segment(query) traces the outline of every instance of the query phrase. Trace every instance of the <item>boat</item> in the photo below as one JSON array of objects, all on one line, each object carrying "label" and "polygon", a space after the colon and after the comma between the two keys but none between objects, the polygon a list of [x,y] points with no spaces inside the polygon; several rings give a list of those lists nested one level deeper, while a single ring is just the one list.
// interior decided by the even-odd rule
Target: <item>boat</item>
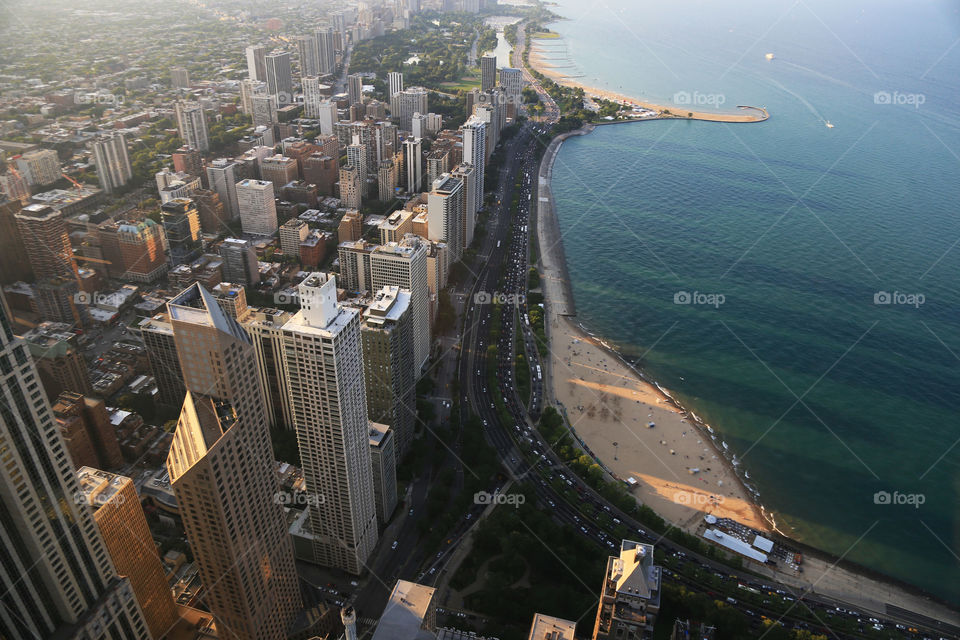
[{"label": "boat", "polygon": [[834,128],[834,126],[830,121],[826,121],[824,125],[828,128]]},{"label": "boat", "polygon": [[773,53],[767,53],[765,56],[765,57],[769,62],[769,60],[773,60],[775,56],[774,55]]}]

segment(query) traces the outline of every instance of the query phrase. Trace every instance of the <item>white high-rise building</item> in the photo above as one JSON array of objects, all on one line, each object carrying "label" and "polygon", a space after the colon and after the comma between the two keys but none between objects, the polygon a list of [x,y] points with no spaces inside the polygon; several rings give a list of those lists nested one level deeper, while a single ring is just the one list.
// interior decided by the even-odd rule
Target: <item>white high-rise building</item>
[{"label": "white high-rise building", "polygon": [[320,122],[321,135],[333,135],[335,130],[335,125],[339,120],[337,104],[331,100],[326,100],[319,105],[318,117]]},{"label": "white high-rise building", "polygon": [[91,148],[101,188],[107,193],[111,193],[131,180],[133,176],[132,168],[129,158],[124,134],[117,132],[103,134],[91,143]]},{"label": "white high-rise building", "polygon": [[406,131],[411,131],[413,114],[418,113],[428,113],[428,91],[422,87],[410,87],[395,94],[390,98],[391,117],[396,120],[401,130]]},{"label": "white high-rise building", "polygon": [[429,250],[429,243],[418,236],[409,233],[398,243],[391,243],[375,247],[369,256],[371,291],[378,291],[387,286],[396,286],[411,291],[410,308],[414,347],[413,352],[416,369],[415,378],[428,361],[430,353],[430,296],[428,284],[427,257]]},{"label": "white high-rise building", "polygon": [[403,79],[403,74],[400,72],[388,72],[388,87],[389,91],[388,96],[392,98],[392,96],[404,90]]},{"label": "white high-rise building", "polygon": [[362,102],[363,96],[363,78],[358,74],[350,74],[347,78],[347,82],[348,98],[350,105]]},{"label": "white high-rise building", "polygon": [[277,232],[278,226],[273,182],[260,180],[246,179],[236,183],[236,193],[243,234],[271,236]]},{"label": "white high-rise building", "polygon": [[210,148],[206,120],[204,112],[200,105],[196,103],[190,103],[176,102],[175,109],[179,132],[185,144],[202,152],[209,151]]},{"label": "white high-rise building", "polygon": [[475,187],[474,202],[477,211],[483,208],[483,202],[486,158],[486,123],[476,117],[470,117],[462,127],[463,143],[463,161],[473,166],[475,171]]},{"label": "white high-rise building", "polygon": [[321,94],[320,89],[321,82],[319,76],[306,76],[302,78],[302,89],[304,100],[304,117],[309,118],[320,118],[321,106],[326,98]]},{"label": "white high-rise building", "polygon": [[[353,143],[346,148],[347,156],[347,164],[357,167],[362,181],[365,183],[367,175],[369,170],[367,160],[367,150],[366,145],[359,143],[356,138]],[[363,187],[360,188],[363,192]]]},{"label": "white high-rise building", "polygon": [[262,82],[266,82],[266,66],[265,59],[267,48],[261,44],[247,47],[245,51],[248,69],[248,75],[249,79]]},{"label": "white high-rise building", "polygon": [[210,189],[217,192],[221,201],[228,211],[230,219],[236,219],[240,213],[237,197],[236,184],[245,177],[245,166],[226,158],[219,158],[206,167],[208,182]]},{"label": "white high-rise building", "polygon": [[449,251],[449,264],[455,263],[460,259],[462,246],[462,231],[464,212],[463,182],[449,174],[443,174],[439,179],[435,181],[428,196],[428,237],[431,241],[447,243]]},{"label": "white high-rise building", "polygon": [[500,71],[500,85],[503,86],[509,104],[519,105],[521,100],[523,84],[522,70],[514,68],[502,68]]},{"label": "white high-rise building", "polygon": [[463,222],[461,231],[462,245],[464,250],[472,244],[475,230],[477,213],[476,192],[476,171],[471,163],[463,162],[451,174],[463,183],[462,193],[463,197]]},{"label": "white high-rise building", "polygon": [[335,31],[328,25],[324,25],[316,29],[315,36],[318,47],[318,73],[321,75],[329,75],[335,72],[336,66],[336,62]]},{"label": "white high-rise building", "polygon": [[297,45],[301,68],[301,77],[316,76],[319,72],[319,52],[317,40],[316,36],[299,36],[295,39]]},{"label": "white high-rise building", "polygon": [[147,639],[151,636],[128,579],[117,576],[91,511],[77,503],[81,493],[75,468],[44,392],[39,386],[39,375],[23,341],[12,334],[13,322],[5,301],[0,293],[0,359],[6,367],[0,385],[0,440],[3,444],[3,465],[0,469],[0,537],[3,541],[0,581],[4,592],[0,614],[0,638],[92,638],[100,640]]},{"label": "white high-rise building", "polygon": [[283,327],[283,365],[294,426],[297,432],[301,463],[308,499],[313,562],[357,574],[363,571],[378,539],[378,530],[369,444],[361,338],[361,310],[338,305],[335,277],[313,272],[299,286],[300,310]]},{"label": "white high-rise building", "polygon": [[407,193],[411,195],[422,192],[423,176],[422,140],[418,138],[406,138],[403,143],[407,181],[406,185]]},{"label": "white high-rise building", "polygon": [[411,133],[414,138],[421,138],[428,137],[428,133],[427,125],[428,119],[425,114],[416,113],[412,115],[411,124]]},{"label": "white high-rise building", "polygon": [[267,86],[265,82],[249,79],[245,79],[240,82],[241,110],[246,114],[253,115],[253,97],[259,95],[267,95]]},{"label": "white high-rise building", "polygon": [[23,154],[16,159],[17,169],[29,185],[44,185],[51,184],[61,178],[61,170],[57,152],[51,149],[37,149]]}]

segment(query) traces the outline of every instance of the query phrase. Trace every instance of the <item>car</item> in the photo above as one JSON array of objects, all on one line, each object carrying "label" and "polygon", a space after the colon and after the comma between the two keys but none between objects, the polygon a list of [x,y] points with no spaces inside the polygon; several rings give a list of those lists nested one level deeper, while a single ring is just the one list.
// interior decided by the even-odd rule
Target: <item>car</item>
[{"label": "car", "polygon": [[412,516],[414,513],[414,509],[412,508],[410,508],[408,514],[408,515]]},{"label": "car", "polygon": [[397,542],[396,540],[392,543],[391,548],[395,550],[398,546],[398,540]]},{"label": "car", "polygon": [[436,557],[438,558],[438,559],[442,557],[443,553],[442,551],[440,552],[438,552]]},{"label": "car", "polygon": [[468,520],[472,519],[473,514],[472,513],[468,513],[466,516],[466,520]]},{"label": "car", "polygon": [[429,570],[429,574],[433,575],[436,571],[436,567],[433,567]]}]

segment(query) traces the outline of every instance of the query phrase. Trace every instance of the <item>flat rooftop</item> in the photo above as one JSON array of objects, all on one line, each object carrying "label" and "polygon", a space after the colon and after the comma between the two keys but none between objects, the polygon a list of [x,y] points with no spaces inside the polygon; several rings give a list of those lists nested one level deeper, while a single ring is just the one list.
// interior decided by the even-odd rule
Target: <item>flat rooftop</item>
[{"label": "flat rooftop", "polygon": [[574,640],[576,626],[574,622],[559,618],[538,613],[536,613],[533,620],[528,640]]},{"label": "flat rooftop", "polygon": [[91,467],[85,466],[77,471],[80,490],[89,504],[96,509],[108,503],[121,489],[127,483],[132,482],[130,478]]},{"label": "flat rooftop", "polygon": [[[435,592],[434,588],[403,580],[399,580],[393,590],[371,640],[411,640],[418,639],[421,634],[421,626],[432,602]],[[427,631],[423,637],[435,637]]]}]

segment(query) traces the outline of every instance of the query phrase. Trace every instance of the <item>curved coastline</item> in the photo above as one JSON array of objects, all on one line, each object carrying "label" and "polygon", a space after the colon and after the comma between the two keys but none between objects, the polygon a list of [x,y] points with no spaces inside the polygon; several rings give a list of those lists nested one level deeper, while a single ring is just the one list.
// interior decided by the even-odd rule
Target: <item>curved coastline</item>
[{"label": "curved coastline", "polygon": [[736,105],[740,113],[728,113],[692,110],[682,105],[661,105],[615,92],[594,87],[580,82],[559,72],[556,67],[547,64],[537,47],[536,40],[532,38],[529,49],[528,62],[530,67],[560,85],[583,90],[587,96],[613,101],[626,106],[641,108],[657,113],[653,116],[611,121],[610,124],[622,122],[642,121],[656,119],[677,119],[729,123],[752,123],[763,122],[769,119],[770,115],[766,108],[748,105]]},{"label": "curved coastline", "polygon": [[[751,563],[751,570],[801,590],[808,590],[836,599],[838,604],[854,603],[868,611],[889,616],[891,607],[907,611],[929,623],[947,624],[950,631],[960,627],[960,612],[954,603],[948,602],[910,583],[797,540],[777,528],[773,514],[763,507],[757,490],[735,456],[728,456],[721,435],[678,401],[664,388],[641,369],[629,361],[620,351],[577,321],[575,303],[551,186],[552,168],[563,142],[571,137],[587,135],[595,130],[597,122],[555,137],[546,150],[539,169],[536,214],[535,219],[545,314],[545,327],[550,353],[560,348],[557,329],[570,331],[579,340],[592,345],[629,372],[637,382],[653,390],[658,399],[684,416],[684,421],[707,441],[747,495],[760,522],[744,522],[757,529],[766,530],[770,537],[804,553],[806,572],[795,575]],[[558,406],[575,438],[607,473],[622,481],[585,442],[577,432],[566,407],[558,401],[554,378],[556,374],[551,356],[544,364],[544,389],[547,402]],[[670,523],[695,534],[705,514],[713,512],[716,505],[712,504],[697,511],[695,517]],[[670,521],[664,512],[637,496],[638,501],[652,507],[658,514]],[[635,120],[602,123],[615,124]]]}]

